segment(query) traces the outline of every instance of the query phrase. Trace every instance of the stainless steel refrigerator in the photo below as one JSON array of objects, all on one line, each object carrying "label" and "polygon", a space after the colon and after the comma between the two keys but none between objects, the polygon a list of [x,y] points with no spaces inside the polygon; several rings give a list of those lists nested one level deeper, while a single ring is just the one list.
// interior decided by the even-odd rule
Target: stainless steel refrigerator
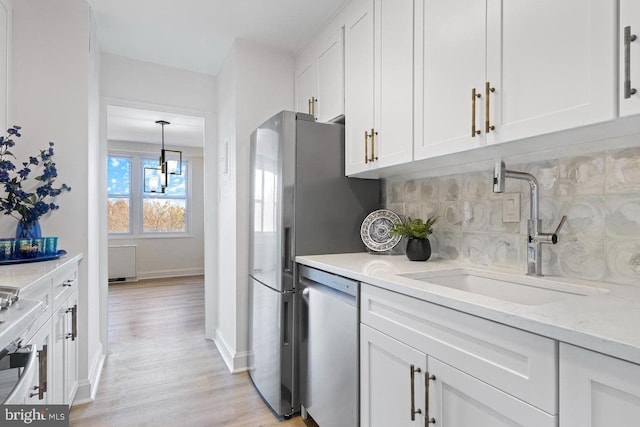
[{"label": "stainless steel refrigerator", "polygon": [[379,181],[351,179],[344,177],[344,126],[340,124],[316,123],[311,115],[284,111],[271,118],[254,131],[251,136],[250,252],[249,257],[250,342],[251,346],[250,377],[263,398],[277,415],[286,416],[299,411],[296,330],[297,319],[294,306],[294,297],[297,278],[296,255],[359,252],[366,250],[360,238],[360,224],[369,212],[379,208],[380,198]]}]

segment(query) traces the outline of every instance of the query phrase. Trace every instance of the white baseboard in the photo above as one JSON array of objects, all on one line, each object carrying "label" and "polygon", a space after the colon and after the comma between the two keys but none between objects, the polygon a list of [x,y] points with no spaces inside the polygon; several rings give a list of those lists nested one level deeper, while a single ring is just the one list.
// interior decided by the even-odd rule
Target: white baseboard
[{"label": "white baseboard", "polygon": [[150,271],[144,272],[139,271],[135,280],[152,279],[165,278],[172,277],[191,276],[204,275],[204,268],[187,268],[185,269],[159,270]]},{"label": "white baseboard", "polygon": [[99,351],[97,351],[93,360],[88,378],[86,379],[79,380],[76,394],[72,405],[76,405],[93,402],[97,393],[102,372],[106,356],[102,353],[102,346],[100,343]]},{"label": "white baseboard", "polygon": [[235,352],[228,344],[221,334],[219,329],[217,329],[215,335],[214,341],[229,371],[233,374],[246,371],[248,370],[250,352]]}]

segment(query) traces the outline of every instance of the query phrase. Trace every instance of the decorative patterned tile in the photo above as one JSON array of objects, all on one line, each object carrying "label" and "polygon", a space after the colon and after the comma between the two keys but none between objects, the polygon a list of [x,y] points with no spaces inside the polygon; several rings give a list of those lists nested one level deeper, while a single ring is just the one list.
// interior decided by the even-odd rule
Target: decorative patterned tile
[{"label": "decorative patterned tile", "polygon": [[608,193],[619,193],[640,192],[640,147],[634,147],[625,150],[617,151],[608,153],[606,157],[605,190]]},{"label": "decorative patterned tile", "polygon": [[467,201],[488,199],[487,198],[493,193],[492,182],[493,173],[488,172],[480,174],[463,175],[462,180],[462,186],[461,199]]},{"label": "decorative patterned tile", "polygon": [[[603,281],[605,276],[604,245],[604,240],[597,238],[586,238],[568,237],[556,245],[543,245],[543,273],[546,275],[553,275],[598,281]],[[547,255],[545,258],[545,251]]]},{"label": "decorative patterned tile", "polygon": [[435,202],[439,199],[440,181],[438,178],[426,178],[419,181],[420,193],[420,200],[424,202],[431,201]]},{"label": "decorative patterned tile", "polygon": [[640,286],[640,240],[636,239],[631,240],[619,239],[608,239],[605,244],[606,262],[606,270],[605,275],[607,283],[608,282]]},{"label": "decorative patterned tile", "polygon": [[640,237],[640,195],[635,194],[625,195],[611,195],[605,196],[605,206],[606,210],[605,227],[606,237],[621,238]]},{"label": "decorative patterned tile", "polygon": [[[552,161],[538,162],[524,165],[522,168],[524,172],[532,174],[536,179],[538,183],[539,195],[542,196],[552,196],[556,194],[556,190],[558,183],[558,168],[557,161]],[[528,193],[528,186],[525,181],[522,189]]]},{"label": "decorative patterned tile", "polygon": [[404,216],[405,212],[404,203],[389,203],[386,208],[394,212],[400,216]]},{"label": "decorative patterned tile", "polygon": [[[431,202],[420,203],[419,208],[419,217],[425,221],[430,218],[440,215],[439,207],[439,203],[436,201],[429,201]],[[436,228],[438,223],[437,221],[435,226]]]},{"label": "decorative patterned tile", "polygon": [[435,231],[430,238],[432,245],[436,241],[435,246],[438,249],[434,251],[442,258],[448,260],[456,260],[460,258],[460,247],[462,240],[462,232]]},{"label": "decorative patterned tile", "polygon": [[404,212],[405,217],[409,217],[414,219],[419,218],[421,218],[420,205],[419,203],[406,203]]},{"label": "decorative patterned tile", "polygon": [[490,266],[491,265],[505,267],[516,267],[520,261],[520,252],[518,235],[514,235],[497,233],[463,233],[461,253],[462,251],[462,258],[466,261],[474,264]]},{"label": "decorative patterned tile", "polygon": [[566,159],[560,159],[558,163],[558,182],[556,188],[556,195],[569,195],[603,194],[604,190],[605,174],[605,160],[604,155],[597,155],[595,156],[583,156]]},{"label": "decorative patterned tile", "polygon": [[390,182],[388,185],[388,190],[387,199],[389,203],[397,203],[404,202],[403,197],[403,192],[402,190],[403,186],[403,182]]},{"label": "decorative patterned tile", "polygon": [[461,229],[463,218],[461,206],[462,206],[462,202],[440,202],[440,212],[437,224],[437,229],[448,231],[461,231]]},{"label": "decorative patterned tile", "polygon": [[440,187],[439,196],[440,200],[445,201],[455,201],[460,200],[461,192],[461,175],[450,176],[444,177],[440,179]]},{"label": "decorative patterned tile", "polygon": [[414,203],[420,201],[420,188],[419,183],[414,180],[406,180],[403,185],[403,201],[410,203]]}]

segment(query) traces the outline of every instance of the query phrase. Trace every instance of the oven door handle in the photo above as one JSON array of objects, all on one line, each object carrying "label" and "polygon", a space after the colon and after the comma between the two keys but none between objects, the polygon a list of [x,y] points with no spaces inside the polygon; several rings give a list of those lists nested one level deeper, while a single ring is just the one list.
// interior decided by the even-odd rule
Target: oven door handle
[{"label": "oven door handle", "polygon": [[30,344],[17,350],[23,352],[28,352],[29,356],[19,380],[9,395],[2,404],[23,404],[36,373],[38,369],[37,363],[37,346],[34,344]]}]

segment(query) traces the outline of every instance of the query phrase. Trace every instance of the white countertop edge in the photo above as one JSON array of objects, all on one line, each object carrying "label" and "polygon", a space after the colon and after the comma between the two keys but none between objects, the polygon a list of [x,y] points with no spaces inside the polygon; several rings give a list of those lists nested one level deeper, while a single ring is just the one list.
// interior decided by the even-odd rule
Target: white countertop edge
[{"label": "white countertop edge", "polygon": [[[633,329],[632,325],[622,324],[617,325],[613,322],[590,317],[586,325],[578,320],[554,320],[554,311],[559,305],[555,303],[530,307],[430,284],[423,285],[419,288],[409,285],[406,279],[389,272],[372,275],[364,273],[332,261],[340,255],[296,256],[296,262],[382,288],[490,320],[560,341],[612,356],[635,363],[640,364],[640,335],[627,339],[598,331],[594,324],[598,325],[602,328]],[[607,299],[610,305],[609,310],[616,311],[616,303],[628,302],[625,297],[616,295],[616,291],[621,289],[638,295],[637,317],[640,322],[640,288],[606,285],[611,295],[582,297]],[[416,271],[439,271],[457,268],[467,268],[476,270],[495,271],[457,263],[430,261],[426,263],[414,263]],[[578,280],[562,279],[567,282],[590,286],[594,286],[593,282]],[[397,257],[384,256],[379,260],[392,264],[397,261]],[[369,254],[342,254],[351,257],[366,256]],[[545,309],[550,312],[549,319],[543,319]],[[567,308],[563,306],[564,314],[567,315]],[[601,282],[594,285],[602,286]],[[372,257],[371,262],[377,261]],[[582,312],[579,308],[575,312]],[[597,316],[597,312],[592,315]]]},{"label": "white countertop edge", "polygon": [[82,253],[63,255],[59,258],[53,260],[18,264],[0,265],[0,285],[12,286],[22,289],[26,288],[36,282],[52,277],[58,269],[63,268],[71,264],[79,262],[83,257]]}]

